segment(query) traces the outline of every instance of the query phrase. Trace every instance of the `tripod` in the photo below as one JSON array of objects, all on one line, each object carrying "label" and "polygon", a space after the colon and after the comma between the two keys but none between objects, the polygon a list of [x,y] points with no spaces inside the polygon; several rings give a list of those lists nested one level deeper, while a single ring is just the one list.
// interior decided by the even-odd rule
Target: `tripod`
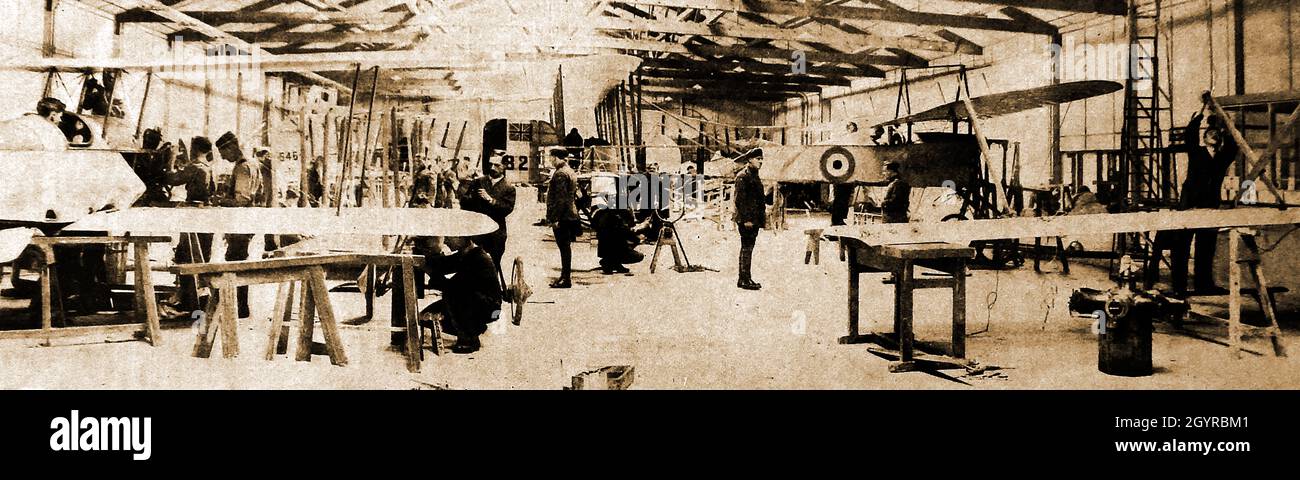
[{"label": "tripod", "polygon": [[687,257],[685,249],[677,232],[673,221],[663,219],[664,223],[660,230],[650,265],[650,273],[654,274],[661,249],[667,241],[671,241],[669,247],[674,258],[673,271],[682,272],[719,271],[700,265],[692,265]]}]

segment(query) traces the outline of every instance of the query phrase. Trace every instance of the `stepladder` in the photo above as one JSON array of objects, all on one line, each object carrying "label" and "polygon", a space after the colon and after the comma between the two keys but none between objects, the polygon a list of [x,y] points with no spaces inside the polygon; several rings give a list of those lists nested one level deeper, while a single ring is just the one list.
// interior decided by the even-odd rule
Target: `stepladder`
[{"label": "stepladder", "polygon": [[[1264,337],[1270,341],[1274,355],[1280,357],[1286,356],[1286,351],[1278,321],[1276,304],[1263,268],[1262,253],[1259,247],[1254,230],[1243,228],[1228,229],[1229,237],[1229,299],[1228,340],[1229,348],[1235,357],[1240,358],[1246,337]],[[1258,302],[1267,322],[1265,326],[1255,326],[1242,323],[1242,308],[1243,266],[1247,270],[1256,286],[1253,297]]]}]

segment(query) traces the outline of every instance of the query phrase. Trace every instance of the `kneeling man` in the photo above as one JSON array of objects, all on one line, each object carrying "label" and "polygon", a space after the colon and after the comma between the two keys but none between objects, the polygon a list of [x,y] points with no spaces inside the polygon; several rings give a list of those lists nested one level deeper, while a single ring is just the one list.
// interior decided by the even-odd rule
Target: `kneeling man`
[{"label": "kneeling man", "polygon": [[[430,287],[442,292],[442,298],[422,310],[421,326],[432,328],[432,321],[440,321],[443,332],[458,338],[452,348],[452,352],[463,354],[475,352],[481,347],[479,336],[486,332],[488,324],[500,318],[503,297],[494,262],[492,258],[484,249],[466,237],[445,237],[441,255],[426,255],[426,270],[431,274]],[[422,318],[433,317],[428,320]]]}]

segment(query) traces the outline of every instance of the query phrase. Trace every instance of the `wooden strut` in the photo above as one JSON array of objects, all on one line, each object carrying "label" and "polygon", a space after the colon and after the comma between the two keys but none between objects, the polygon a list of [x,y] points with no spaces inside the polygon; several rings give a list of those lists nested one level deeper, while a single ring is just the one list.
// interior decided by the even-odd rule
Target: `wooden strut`
[{"label": "wooden strut", "polygon": [[371,130],[373,115],[374,104],[379,73],[379,67],[375,65],[373,77],[368,109],[366,114],[367,116],[364,143],[361,160],[361,173],[360,177],[361,193],[357,200],[357,206],[360,207],[364,206],[364,200],[366,191],[368,187],[367,182],[367,174],[370,154]]},{"label": "wooden strut", "polygon": [[344,121],[341,144],[339,155],[341,165],[335,195],[335,200],[336,216],[341,212],[343,191],[345,188],[346,175],[350,174],[351,133],[353,116],[356,97],[355,93],[360,73],[360,65],[356,64],[352,85],[352,95],[350,95],[348,111],[347,117]]},{"label": "wooden strut", "polygon": [[971,125],[976,137],[984,162],[985,169],[991,177],[996,195],[995,206],[999,212],[1004,212],[1008,207],[1006,195],[1003,186],[1003,180],[999,171],[993,167],[992,156],[977,113],[971,100],[969,89],[961,89],[967,93],[961,98],[969,115]]}]

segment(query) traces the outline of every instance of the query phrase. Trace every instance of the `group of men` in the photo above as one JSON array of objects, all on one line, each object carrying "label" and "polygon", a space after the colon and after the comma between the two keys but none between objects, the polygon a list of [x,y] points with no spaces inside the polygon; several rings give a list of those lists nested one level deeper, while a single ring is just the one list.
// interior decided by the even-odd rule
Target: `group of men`
[{"label": "group of men", "polygon": [[[497,229],[490,233],[471,238],[461,237],[447,237],[439,239],[418,239],[416,251],[425,255],[425,271],[429,276],[427,286],[442,292],[442,298],[423,309],[421,324],[430,328],[435,320],[441,325],[442,331],[457,338],[451,351],[462,354],[473,353],[481,348],[480,336],[486,332],[488,324],[500,318],[505,284],[501,265],[508,239],[507,218],[515,209],[516,187],[506,180],[503,158],[499,152],[494,152],[487,160],[485,174],[475,173],[461,180],[455,161],[449,168],[436,172],[421,159],[417,159],[417,172],[412,185],[411,206],[417,208],[458,208],[486,215],[496,223]],[[425,283],[422,276],[417,288],[424,288]]]},{"label": "group of men", "polygon": [[[252,157],[247,156],[236,135],[229,131],[217,139],[215,145],[205,136],[194,136],[189,143],[188,159],[178,159],[164,171],[163,181],[169,186],[184,186],[185,197],[178,207],[200,207],[213,206],[236,207],[271,207],[274,194],[270,180],[270,149],[263,147],[254,148]],[[201,263],[210,261],[214,234],[201,232],[186,232],[182,233],[173,258],[176,263]],[[164,312],[173,316],[184,316],[203,307],[193,277],[180,277],[178,281],[179,291],[177,301],[172,305],[163,305]],[[225,261],[248,260],[253,234],[228,234],[223,237],[226,244]],[[213,168],[214,148],[223,159],[234,163],[229,179],[219,188]],[[243,319],[250,316],[247,286],[237,289],[238,316]],[[178,155],[171,143],[158,145],[159,150],[170,156]],[[273,236],[267,236],[266,249],[277,248]]]}]

